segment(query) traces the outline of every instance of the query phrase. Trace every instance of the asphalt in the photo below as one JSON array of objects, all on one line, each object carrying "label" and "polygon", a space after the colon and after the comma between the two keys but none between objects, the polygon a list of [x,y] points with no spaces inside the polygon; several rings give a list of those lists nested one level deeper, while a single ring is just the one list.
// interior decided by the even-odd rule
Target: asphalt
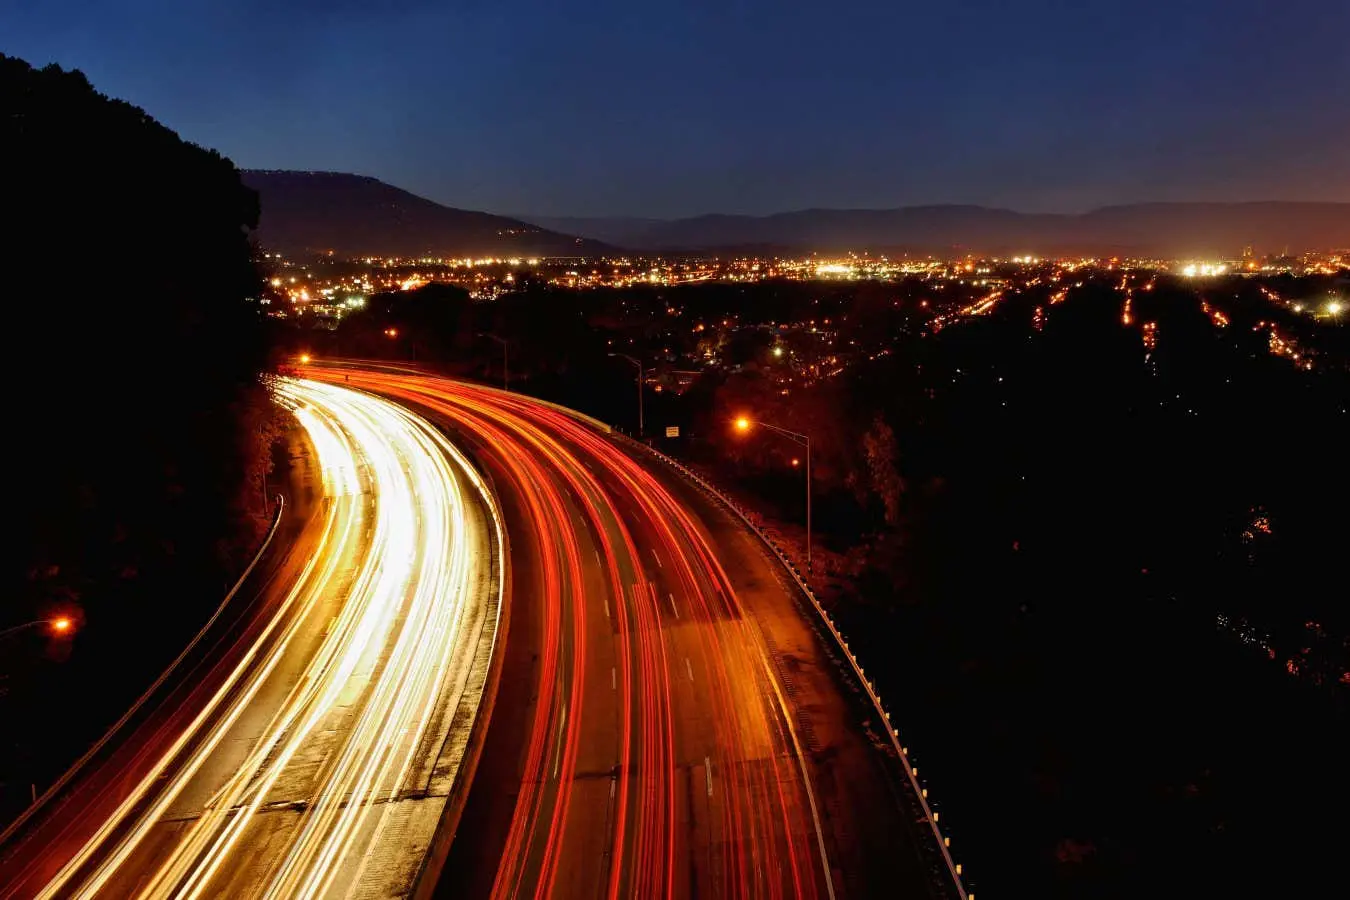
[{"label": "asphalt", "polygon": [[653,458],[521,396],[406,374],[347,372],[352,385],[406,401],[446,429],[492,477],[511,537],[511,624],[501,651],[500,681],[475,776],[456,826],[436,896],[773,896],[942,897],[921,850],[925,826],[908,797],[878,720],[806,601],[758,539],[714,499]]}]

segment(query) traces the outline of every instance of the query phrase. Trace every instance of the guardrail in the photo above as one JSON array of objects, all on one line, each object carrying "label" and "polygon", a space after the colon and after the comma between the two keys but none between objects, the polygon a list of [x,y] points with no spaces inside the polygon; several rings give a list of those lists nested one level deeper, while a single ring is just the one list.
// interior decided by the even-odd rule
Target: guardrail
[{"label": "guardrail", "polygon": [[279,526],[285,505],[284,495],[278,494],[276,511],[269,531],[250,563],[197,634],[163,672],[89,750],[73,763],[69,769],[14,820],[0,832],[0,848],[16,833],[46,804],[69,784],[98,752],[102,750],[164,683],[199,642],[228,606],[258,563],[269,546]]},{"label": "guardrail", "polygon": [[779,543],[750,518],[746,511],[700,475],[678,461],[648,445],[615,430],[610,432],[622,437],[635,446],[639,447],[696,484],[737,516],[765,545],[787,570],[801,591],[809,600],[851,665],[857,679],[884,723],[887,735],[904,769],[959,896],[965,900],[974,900],[974,892],[968,892],[962,878],[962,866],[954,862],[950,850],[950,837],[942,835],[939,825],[939,813],[932,809],[928,801],[928,791],[918,782],[917,769],[911,762],[907,747],[900,742],[899,735],[872,682],[867,679],[863,668],[830,614],[821,604],[794,561],[790,559]]}]

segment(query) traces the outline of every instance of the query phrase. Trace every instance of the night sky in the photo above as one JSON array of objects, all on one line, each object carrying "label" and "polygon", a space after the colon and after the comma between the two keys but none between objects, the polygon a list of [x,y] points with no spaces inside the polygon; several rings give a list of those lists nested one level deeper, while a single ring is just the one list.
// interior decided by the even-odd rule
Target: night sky
[{"label": "night sky", "polygon": [[712,212],[763,213],[814,206],[867,207],[956,202],[1063,211],[1145,200],[1350,199],[1350,4],[1342,0],[1059,0],[903,3],[896,0],[566,3],[556,0],[432,2],[410,0],[0,0],[0,52],[83,70],[99,90],[135,103],[188,139],[218,149],[243,167],[341,170],[369,174],[450,205],[516,214],[677,216]]}]

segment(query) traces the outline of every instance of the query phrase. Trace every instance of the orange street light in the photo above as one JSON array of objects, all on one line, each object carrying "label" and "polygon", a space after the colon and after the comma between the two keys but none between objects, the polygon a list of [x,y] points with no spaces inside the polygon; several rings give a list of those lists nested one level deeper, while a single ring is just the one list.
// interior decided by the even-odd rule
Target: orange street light
[{"label": "orange street light", "polygon": [[[774,424],[762,421],[753,422],[747,416],[741,415],[734,420],[734,426],[737,431],[743,433],[748,432],[752,424],[757,424],[776,432],[805,447],[806,528],[806,561],[808,573],[812,571],[811,537],[812,531],[811,450],[811,440],[809,435],[790,430]],[[790,462],[794,467],[798,466],[798,459],[794,457]]]},{"label": "orange street light", "polygon": [[40,619],[3,629],[0,629],[0,638],[28,629],[43,626],[48,626],[52,634],[59,636],[68,634],[73,630],[74,624],[72,619],[66,615],[48,619]]},{"label": "orange street light", "polygon": [[306,365],[310,363],[311,359],[311,355],[307,353],[303,353],[299,356],[299,360],[302,365]]}]

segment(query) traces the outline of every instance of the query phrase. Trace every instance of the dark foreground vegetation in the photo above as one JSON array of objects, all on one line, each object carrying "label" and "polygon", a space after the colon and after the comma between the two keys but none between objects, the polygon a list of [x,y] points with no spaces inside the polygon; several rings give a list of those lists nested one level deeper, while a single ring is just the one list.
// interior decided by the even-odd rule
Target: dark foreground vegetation
[{"label": "dark foreground vegetation", "polygon": [[[644,397],[648,439],[677,424],[682,437],[656,443],[703,468],[801,546],[802,450],[763,431],[737,438],[729,423],[740,412],[813,435],[818,552],[815,577],[900,724],[975,886],[1002,896],[1073,897],[1294,894],[1339,884],[1335,861],[1345,841],[1348,616],[1343,567],[1349,541],[1347,327],[1293,315],[1269,296],[1321,298],[1345,288],[1344,279],[1223,280],[1194,284],[1136,275],[1128,292],[1115,271],[1015,286],[983,316],[957,313],[988,290],[926,283],[710,285],[565,294],[534,286],[485,304],[444,285],[376,297],[333,331],[294,331],[296,351],[414,360],[500,384],[503,347],[486,333],[509,341],[512,386],[636,428],[635,368],[608,353],[631,353],[656,373]],[[830,356],[835,361],[809,373],[783,367]]]},{"label": "dark foreground vegetation", "polygon": [[53,640],[43,628],[29,629],[0,639],[0,821],[26,805],[33,784],[40,792],[142,689],[215,605],[255,546],[268,516],[261,494],[274,422],[263,379],[270,366],[256,299],[259,289],[248,234],[258,215],[256,198],[227,159],[183,141],[135,107],[102,97],[81,74],[0,56],[0,142],[5,155],[7,346],[3,354],[10,458],[4,579],[0,597],[0,627],[64,615],[76,623],[72,636]]}]

